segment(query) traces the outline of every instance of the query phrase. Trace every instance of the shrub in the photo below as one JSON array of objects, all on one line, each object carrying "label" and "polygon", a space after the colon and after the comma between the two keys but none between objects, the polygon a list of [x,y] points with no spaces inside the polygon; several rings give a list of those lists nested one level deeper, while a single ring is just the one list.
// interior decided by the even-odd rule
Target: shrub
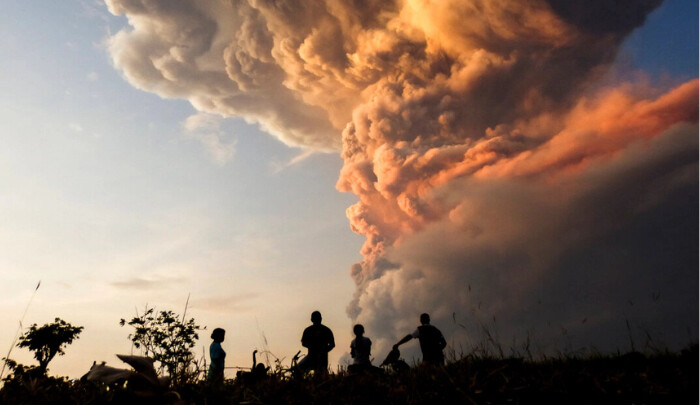
[{"label": "shrub", "polygon": [[186,322],[182,321],[178,315],[171,311],[156,311],[152,308],[148,309],[141,315],[137,315],[128,322],[124,319],[120,319],[120,326],[129,325],[134,328],[134,333],[130,334],[129,338],[136,348],[143,349],[145,355],[154,359],[160,366],[158,371],[161,375],[166,370],[173,384],[178,385],[195,380],[199,375],[199,367],[191,350],[199,337],[197,332],[200,328],[192,318]]},{"label": "shrub", "polygon": [[34,352],[34,356],[39,363],[39,368],[42,372],[46,372],[48,364],[56,355],[65,355],[63,347],[73,342],[83,330],[83,326],[75,327],[59,318],[55,318],[55,322],[38,327],[34,323],[19,339],[18,347],[25,347]]}]

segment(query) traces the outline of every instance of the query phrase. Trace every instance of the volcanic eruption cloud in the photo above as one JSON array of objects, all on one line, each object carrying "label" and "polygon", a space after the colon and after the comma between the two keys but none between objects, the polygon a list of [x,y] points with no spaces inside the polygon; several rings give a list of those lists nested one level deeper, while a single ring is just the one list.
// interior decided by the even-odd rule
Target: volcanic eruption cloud
[{"label": "volcanic eruption cloud", "polygon": [[419,313],[428,311],[453,345],[467,348],[487,340],[506,348],[531,343],[529,349],[626,348],[631,345],[681,346],[698,337],[698,79],[660,89],[644,80],[622,82],[611,68],[624,37],[640,26],[661,1],[475,0],[233,0],[229,1],[107,0],[110,12],[127,17],[130,27],[111,36],[107,46],[114,63],[132,85],[167,98],[187,99],[198,111],[246,118],[290,146],[341,153],[344,163],[336,187],[360,198],[347,212],[352,230],[366,237],[361,260],[350,269],[357,288],[347,310],[353,321],[363,323],[380,350],[416,327]]}]

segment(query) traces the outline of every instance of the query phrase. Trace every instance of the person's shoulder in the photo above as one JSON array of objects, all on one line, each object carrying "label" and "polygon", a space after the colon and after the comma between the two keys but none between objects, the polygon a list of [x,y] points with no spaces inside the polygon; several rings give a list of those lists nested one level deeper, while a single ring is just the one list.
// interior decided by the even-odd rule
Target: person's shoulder
[{"label": "person's shoulder", "polygon": [[437,337],[444,337],[441,332],[438,328],[431,324],[426,324],[428,325],[423,325],[421,327],[426,330],[423,331],[428,333]]}]

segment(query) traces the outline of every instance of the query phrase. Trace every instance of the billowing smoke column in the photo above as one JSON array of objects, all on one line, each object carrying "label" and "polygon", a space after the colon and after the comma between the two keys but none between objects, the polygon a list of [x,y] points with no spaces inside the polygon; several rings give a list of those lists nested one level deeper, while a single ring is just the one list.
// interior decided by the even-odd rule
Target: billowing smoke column
[{"label": "billowing smoke column", "polygon": [[111,13],[126,15],[133,30],[116,33],[108,45],[115,64],[133,85],[166,97],[188,99],[198,110],[253,120],[287,144],[323,150],[341,150],[344,161],[337,188],[357,195],[360,200],[347,211],[352,229],[368,238],[361,251],[364,259],[351,269],[358,288],[347,311],[353,320],[363,323],[381,349],[415,326],[419,312],[428,311],[456,346],[467,348],[486,340],[513,347],[536,338],[539,349],[595,346],[602,349],[647,343],[681,344],[697,338],[698,304],[698,80],[693,80],[670,90],[659,90],[642,83],[610,85],[612,76],[606,75],[624,38],[661,2],[646,0],[624,2],[594,1],[445,0],[187,1],[108,0]]}]

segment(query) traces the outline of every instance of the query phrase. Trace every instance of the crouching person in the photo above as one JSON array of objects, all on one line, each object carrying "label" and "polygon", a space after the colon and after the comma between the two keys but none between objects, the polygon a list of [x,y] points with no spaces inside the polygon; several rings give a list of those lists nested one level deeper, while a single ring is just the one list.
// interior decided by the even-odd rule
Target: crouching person
[{"label": "crouching person", "polygon": [[355,373],[363,371],[370,370],[372,367],[370,359],[372,341],[368,338],[363,336],[364,334],[364,327],[360,324],[356,324],[353,329],[353,331],[356,337],[352,341],[350,346],[351,352],[351,356],[353,359],[353,364],[348,367],[348,371],[351,373]]}]

